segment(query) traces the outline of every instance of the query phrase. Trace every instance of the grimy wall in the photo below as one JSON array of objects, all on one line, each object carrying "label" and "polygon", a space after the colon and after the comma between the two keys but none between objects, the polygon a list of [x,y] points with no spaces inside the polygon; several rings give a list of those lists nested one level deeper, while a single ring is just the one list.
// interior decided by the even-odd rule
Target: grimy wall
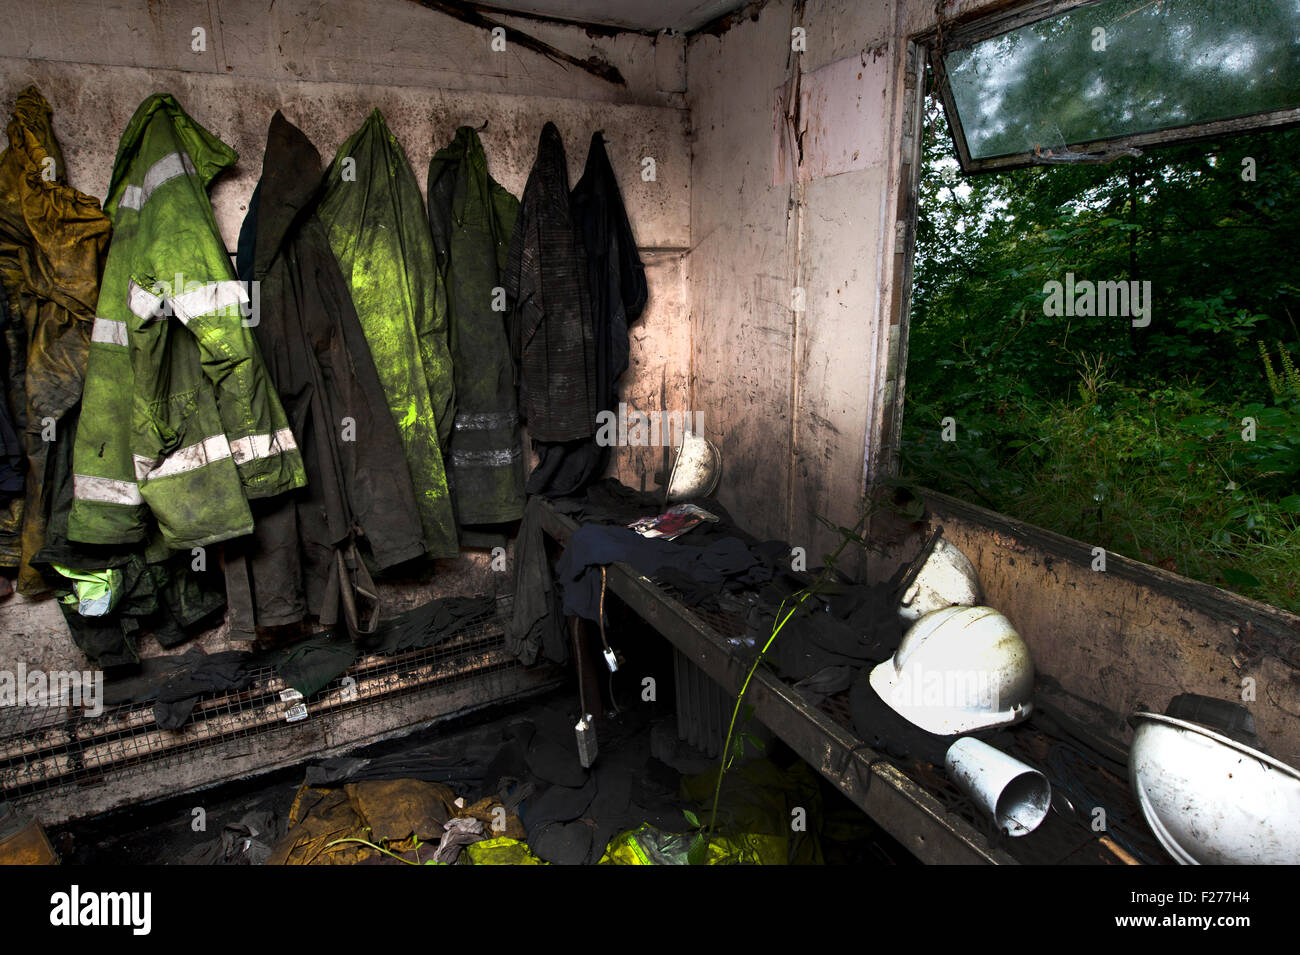
[{"label": "grimy wall", "polygon": [[[692,250],[686,261],[691,303],[691,402],[711,412],[728,470],[721,498],[775,534],[820,555],[838,539],[818,523],[819,516],[849,527],[856,522],[865,485],[889,471],[882,438],[898,383],[900,264],[909,240],[907,216],[900,206],[909,172],[912,135],[906,129],[908,38],[935,25],[933,0],[805,0],[771,0],[718,36],[698,34],[687,45],[687,98],[692,120]],[[1006,0],[942,3],[949,18],[1007,5]]]},{"label": "grimy wall", "polygon": [[[555,121],[564,139],[572,184],[580,176],[592,132],[602,129],[647,269],[650,294],[647,309],[632,331],[632,368],[622,384],[627,402],[643,410],[684,408],[689,331],[680,256],[690,243],[690,163],[684,102],[685,42],[681,37],[626,34],[593,38],[573,27],[498,18],[579,59],[597,55],[616,68],[626,81],[620,86],[507,42],[503,51],[493,51],[490,34],[405,0],[152,0],[60,0],[56,3],[0,0],[0,106],[7,120],[16,93],[33,82],[50,102],[71,185],[103,200],[119,136],[138,104],[152,92],[171,91],[193,117],[239,151],[240,163],[213,186],[213,204],[223,237],[232,252],[260,167],[270,117],[277,108],[308,134],[326,162],[373,108],[379,107],[402,143],[423,191],[430,159],[462,123],[480,127],[491,174],[514,194],[521,195],[545,121]],[[0,605],[0,669],[22,659],[29,667],[62,669],[83,663],[52,600],[29,601],[15,595]],[[465,552],[456,561],[441,561],[431,581],[400,581],[384,589],[391,611],[442,593],[509,592],[513,572],[493,573],[486,551]],[[611,471],[629,485],[653,487],[661,455],[653,449],[618,448]],[[224,625],[200,638],[208,650],[224,646]],[[654,158],[654,180],[643,178],[644,157]],[[147,639],[139,649],[148,656],[165,652]]]}]

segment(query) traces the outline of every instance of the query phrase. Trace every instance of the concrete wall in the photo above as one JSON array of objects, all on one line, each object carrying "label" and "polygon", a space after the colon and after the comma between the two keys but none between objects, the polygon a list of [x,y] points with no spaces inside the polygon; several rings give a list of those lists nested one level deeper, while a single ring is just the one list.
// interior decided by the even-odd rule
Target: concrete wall
[{"label": "concrete wall", "polygon": [[[691,402],[713,417],[709,435],[720,444],[727,469],[721,498],[728,507],[752,516],[760,532],[784,537],[819,554],[834,539],[818,529],[816,514],[850,526],[858,513],[869,427],[879,404],[882,330],[889,318],[882,295],[890,280],[881,263],[890,246],[885,226],[895,179],[894,94],[890,87],[898,53],[892,4],[810,2],[800,8],[785,0],[765,5],[756,20],[743,21],[721,36],[693,37],[687,53],[688,97],[692,120],[693,247],[688,259],[692,331]],[[826,89],[835,113],[849,120],[826,130],[817,111],[803,119],[858,156],[853,168],[828,174],[825,168],[781,183],[778,123],[773,120],[777,92],[798,72],[803,83],[820,69],[853,58],[849,80]],[[805,51],[792,51],[792,30],[805,30]]]},{"label": "concrete wall", "polygon": [[[905,133],[908,38],[934,26],[936,4],[929,1],[775,0],[719,36],[694,35],[687,51],[687,98],[692,122],[692,247],[686,263],[691,303],[691,402],[713,420],[708,434],[720,444],[728,472],[721,494],[725,504],[751,517],[757,529],[822,554],[839,540],[819,524],[818,516],[851,527],[860,513],[865,482],[889,472],[887,440],[893,399],[901,382],[900,298],[907,237],[896,225],[908,219],[902,204],[910,171],[910,133]],[[801,113],[785,125],[773,104],[797,80],[803,96]],[[1007,5],[1006,0],[944,2],[945,17],[963,17]],[[802,29],[803,51],[792,49]]]},{"label": "concrete wall", "polygon": [[[647,269],[650,303],[632,332],[632,369],[622,382],[627,401],[644,410],[658,409],[662,392],[670,408],[685,407],[688,324],[681,255],[690,243],[690,161],[684,105],[685,43],[681,37],[628,34],[595,38],[576,28],[522,20],[504,21],[580,59],[598,55],[619,70],[627,84],[616,85],[509,43],[504,52],[492,52],[489,34],[405,0],[184,0],[164,4],[76,0],[40,5],[21,0],[0,0],[0,105],[6,116],[17,92],[34,82],[51,104],[70,182],[85,193],[104,198],[120,133],[141,101],[153,91],[171,91],[193,117],[239,151],[241,161],[215,184],[211,195],[222,236],[232,252],[251,192],[260,175],[267,125],[277,107],[308,134],[326,162],[373,108],[379,107],[404,147],[423,192],[429,160],[462,123],[479,126],[492,175],[517,196],[522,193],[543,124],[552,119],[563,134],[573,184],[581,174],[592,132],[602,129]],[[17,662],[54,669],[83,665],[53,600],[30,601],[16,595],[0,604],[0,669]],[[512,575],[491,572],[486,551],[464,551],[459,560],[439,562],[433,577],[385,585],[383,598],[393,611],[440,594],[509,591]],[[628,484],[653,486],[660,452],[636,448],[617,449],[610,470]],[[198,641],[209,650],[226,645],[224,624]],[[655,179],[642,179],[642,158],[655,158]],[[193,50],[195,28],[204,29],[204,51]],[[150,655],[166,652],[146,638],[140,651]]]}]

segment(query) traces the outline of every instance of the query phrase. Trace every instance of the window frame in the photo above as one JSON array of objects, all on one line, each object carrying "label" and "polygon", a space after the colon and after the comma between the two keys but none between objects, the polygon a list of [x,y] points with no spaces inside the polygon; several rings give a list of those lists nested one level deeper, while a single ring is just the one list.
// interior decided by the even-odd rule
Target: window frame
[{"label": "window frame", "polygon": [[[971,158],[942,55],[1079,8],[1097,5],[1107,0],[1032,0],[1010,10],[979,16],[970,22],[933,30],[912,39],[912,43],[924,47],[924,58],[929,62],[963,173],[974,174],[1043,165],[1066,164],[1080,160],[1059,160],[1026,152],[982,159]],[[1266,128],[1300,124],[1299,107],[1175,127],[1149,132],[1067,144],[1068,151],[1098,157],[1088,161],[1105,162],[1126,154],[1128,150],[1203,140]]]}]

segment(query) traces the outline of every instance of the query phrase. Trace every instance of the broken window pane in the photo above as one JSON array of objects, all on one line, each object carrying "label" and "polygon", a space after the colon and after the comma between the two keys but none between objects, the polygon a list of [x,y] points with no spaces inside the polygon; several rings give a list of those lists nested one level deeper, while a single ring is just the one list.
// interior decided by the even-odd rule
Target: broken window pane
[{"label": "broken window pane", "polygon": [[1078,158],[1064,147],[1099,143],[1181,127],[1187,139],[1199,124],[1272,114],[1271,122],[1300,120],[1300,114],[1278,116],[1279,111],[1300,108],[1300,0],[1104,0],[943,53],[941,64],[951,91],[948,101],[964,160],[978,161],[1008,156]]}]

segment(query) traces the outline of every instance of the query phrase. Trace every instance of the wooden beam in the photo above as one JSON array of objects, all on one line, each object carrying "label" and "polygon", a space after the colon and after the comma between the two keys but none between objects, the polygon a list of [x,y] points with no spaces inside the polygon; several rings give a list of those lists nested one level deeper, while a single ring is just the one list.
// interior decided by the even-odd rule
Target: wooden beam
[{"label": "wooden beam", "polygon": [[617,68],[602,58],[594,55],[586,59],[580,59],[514,28],[484,16],[476,5],[455,0],[412,0],[420,5],[465,23],[491,31],[497,28],[503,29],[506,40],[538,53],[562,65],[572,65],[608,82],[621,86],[626,86],[626,81]]}]

